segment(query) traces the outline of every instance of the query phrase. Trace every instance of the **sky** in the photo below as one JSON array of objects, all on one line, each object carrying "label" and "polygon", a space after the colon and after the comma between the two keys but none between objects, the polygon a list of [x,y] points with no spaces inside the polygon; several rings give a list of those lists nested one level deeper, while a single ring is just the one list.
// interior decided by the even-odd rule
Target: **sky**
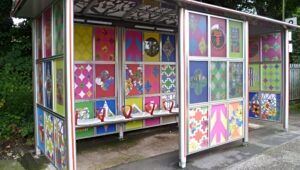
[{"label": "sky", "polygon": [[14,18],[13,16],[13,21],[15,25],[17,25],[27,19],[19,18]]}]

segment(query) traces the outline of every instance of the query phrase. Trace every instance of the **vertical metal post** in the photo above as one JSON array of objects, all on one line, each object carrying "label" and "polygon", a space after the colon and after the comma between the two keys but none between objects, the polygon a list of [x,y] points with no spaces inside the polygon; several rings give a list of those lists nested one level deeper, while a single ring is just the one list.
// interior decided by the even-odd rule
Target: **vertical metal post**
[{"label": "vertical metal post", "polygon": [[179,19],[179,35],[180,43],[179,45],[180,53],[178,61],[179,65],[179,77],[180,75],[179,84],[179,112],[179,165],[182,169],[186,167],[186,153],[185,147],[186,149],[185,141],[186,137],[184,136],[186,135],[185,130],[185,122],[186,102],[187,98],[186,97],[186,92],[185,81],[186,77],[185,72],[186,74],[186,69],[185,42],[185,23],[184,25],[185,19],[185,10],[182,8],[180,8]]},{"label": "vertical metal post", "polygon": [[68,169],[72,170],[76,170],[76,147],[75,130],[74,97],[74,84],[73,67],[74,63],[73,58],[73,48],[74,48],[73,44],[74,36],[73,37],[74,32],[73,28],[74,24],[73,17],[74,17],[73,6],[73,0],[65,0],[65,64],[65,76],[66,80],[65,87],[66,90],[65,95],[65,101],[66,105],[65,110],[66,115],[65,119],[66,133],[67,140],[66,145],[67,149]]},{"label": "vertical metal post", "polygon": [[283,37],[285,38],[284,45],[284,54],[283,58],[285,67],[284,68],[284,74],[285,72],[284,81],[285,86],[284,89],[284,121],[283,125],[285,130],[288,131],[289,117],[289,82],[290,78],[289,71],[290,70],[289,63],[289,45],[288,32],[290,32],[286,29]]},{"label": "vertical metal post", "polygon": [[249,40],[249,25],[248,21],[245,21],[244,24],[244,63],[245,61],[244,66],[245,66],[244,71],[244,83],[245,81],[244,88],[244,122],[244,137],[243,142],[246,146],[249,140],[249,133],[248,129],[249,123],[249,113],[248,104],[249,96],[248,98],[249,92],[249,85],[248,87],[249,80],[248,74],[249,58],[249,44],[248,46]]}]

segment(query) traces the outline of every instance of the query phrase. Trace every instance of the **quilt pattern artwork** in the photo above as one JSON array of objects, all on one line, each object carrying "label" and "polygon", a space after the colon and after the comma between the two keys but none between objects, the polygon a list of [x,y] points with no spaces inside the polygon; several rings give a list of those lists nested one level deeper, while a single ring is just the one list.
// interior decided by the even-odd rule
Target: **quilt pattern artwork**
[{"label": "quilt pattern artwork", "polygon": [[265,61],[280,61],[282,56],[281,43],[281,33],[273,33],[271,34],[267,34],[262,36],[262,60]]},{"label": "quilt pattern artwork", "polygon": [[125,35],[126,43],[126,52],[125,50],[126,56],[126,61],[142,61],[142,33],[138,31],[126,31]]},{"label": "quilt pattern artwork", "polygon": [[227,39],[226,34],[226,20],[224,19],[217,18],[211,17],[211,56],[214,57],[226,57],[226,48],[227,44],[226,43]]},{"label": "quilt pattern artwork", "polygon": [[207,102],[208,100],[208,63],[203,61],[190,61],[189,65],[190,71],[189,70],[190,82],[189,93],[190,104],[194,103]]},{"label": "quilt pattern artwork", "polygon": [[65,144],[66,139],[64,129],[64,122],[61,120],[57,118],[54,118],[54,134],[55,152],[55,166],[59,169],[66,169],[67,167],[67,159],[66,142]]},{"label": "quilt pattern artwork", "polygon": [[55,3],[53,7],[53,41],[54,41],[53,45],[54,51],[54,55],[63,54],[64,52],[64,0],[60,0]]},{"label": "quilt pattern artwork", "polygon": [[161,92],[164,93],[168,93],[175,92],[176,90],[176,65],[162,65],[161,68]]},{"label": "quilt pattern artwork", "polygon": [[[160,97],[158,96],[152,96],[150,97],[145,97],[145,104],[150,103],[155,103],[157,107],[157,109],[156,110],[160,108]],[[160,117],[156,117],[158,118],[146,119],[144,122],[144,126],[147,127],[158,125],[160,124]]]},{"label": "quilt pattern artwork", "polygon": [[74,24],[74,60],[77,61],[91,61],[93,57],[92,49],[93,41],[92,33],[93,31],[93,27],[91,26],[76,24]]},{"label": "quilt pattern artwork", "polygon": [[139,95],[143,94],[143,67],[142,65],[134,64],[127,64],[126,67],[126,75],[125,88],[125,92],[126,96],[132,96]]},{"label": "quilt pattern artwork", "polygon": [[229,21],[229,56],[231,58],[243,58],[243,27],[241,22],[233,21]]},{"label": "quilt pattern artwork", "polygon": [[42,18],[41,16],[37,18],[36,21],[36,41],[37,55],[36,59],[41,59],[43,56],[42,40],[43,35],[42,34]]},{"label": "quilt pattern artwork", "polygon": [[233,62],[229,64],[229,94],[230,98],[243,97],[243,63],[241,62]]},{"label": "quilt pattern artwork", "polygon": [[114,28],[104,28],[99,27],[95,28],[95,59],[98,61],[115,61],[115,32]]},{"label": "quilt pattern artwork", "polygon": [[159,93],[160,91],[160,65],[145,65],[145,94],[152,94]]},{"label": "quilt pattern artwork", "polygon": [[192,56],[208,56],[208,30],[207,17],[203,15],[191,13],[189,15],[189,55]]},{"label": "quilt pattern artwork", "polygon": [[250,64],[249,67],[249,87],[250,91],[259,91],[260,89],[260,65],[258,64]]},{"label": "quilt pattern artwork", "polygon": [[44,46],[43,44],[44,52],[44,57],[51,57],[52,53],[52,28],[51,30],[52,26],[52,8],[48,8],[44,13],[43,11],[43,34]]},{"label": "quilt pattern artwork", "polygon": [[191,153],[195,152],[208,147],[208,107],[195,107],[189,109],[189,121],[188,126],[189,130],[188,139],[189,143],[188,144],[188,152]]},{"label": "quilt pattern artwork", "polygon": [[37,89],[38,87],[37,94],[37,103],[41,104],[42,106],[43,104],[43,88],[44,90],[43,85],[43,75],[42,77],[43,71],[43,65],[44,64],[40,63],[38,64],[37,65],[37,72],[38,76],[37,78],[38,84]]},{"label": "quilt pattern artwork", "polygon": [[238,138],[243,136],[243,126],[244,122],[243,115],[244,117],[243,110],[243,102],[241,101],[239,102],[234,102],[229,104],[229,108],[228,127],[229,127],[228,132],[228,136],[229,140],[237,139]]},{"label": "quilt pattern artwork", "polygon": [[[116,111],[116,105],[115,100],[99,100],[101,101],[96,101],[95,105],[95,109],[97,113],[97,110],[101,110],[103,108],[107,109],[106,110],[106,117],[111,117],[117,114]],[[110,125],[98,126],[96,129],[96,133],[99,134],[111,133],[116,132],[117,129],[116,124],[108,124]]]},{"label": "quilt pattern artwork", "polygon": [[259,119],[260,117],[260,109],[261,111],[260,105],[261,107],[260,102],[260,97],[259,93],[251,93],[250,91],[249,96],[249,117],[252,118]]},{"label": "quilt pattern artwork", "polygon": [[96,92],[96,96],[97,98],[104,97],[114,97],[115,95],[115,65],[113,64],[96,64],[95,67],[96,67],[95,78]]},{"label": "quilt pattern artwork", "polygon": [[45,113],[45,147],[46,155],[53,163],[55,162],[54,151],[54,118],[51,114]]},{"label": "quilt pattern artwork", "polygon": [[154,32],[144,32],[144,61],[160,61],[160,35],[158,33]]},{"label": "quilt pattern artwork", "polygon": [[75,64],[75,69],[74,67],[75,73],[75,99],[91,99],[93,96],[93,68],[91,64]]},{"label": "quilt pattern artwork", "polygon": [[170,35],[164,34],[161,36],[162,42],[162,57],[161,61],[164,62],[176,62],[176,48],[175,37],[174,35]]},{"label": "quilt pattern artwork", "polygon": [[262,64],[261,67],[261,89],[265,91],[280,91],[281,89],[282,75],[281,77],[282,71],[281,64]]},{"label": "quilt pattern artwork", "polygon": [[213,105],[211,109],[210,118],[210,142],[211,146],[223,143],[227,141],[227,134],[228,136],[227,129],[227,123],[228,113],[226,105],[222,104],[218,105]]},{"label": "quilt pattern artwork", "polygon": [[46,62],[45,65],[44,79],[45,95],[45,106],[51,109],[52,109],[53,105],[53,101],[52,98],[53,94],[52,79],[52,66],[51,62]]},{"label": "quilt pattern artwork", "polygon": [[211,62],[211,83],[210,87],[211,91],[211,100],[221,100],[226,99],[226,90],[227,92],[226,85],[226,64],[227,66],[226,62]]},{"label": "quilt pattern artwork", "polygon": [[37,111],[38,125],[38,145],[40,149],[44,154],[45,152],[45,129],[44,112],[41,108],[37,107]]},{"label": "quilt pattern artwork", "polygon": [[[95,117],[94,110],[94,103],[92,102],[78,102],[80,103],[75,103],[75,112],[78,112],[78,119],[82,119],[83,120],[87,119],[91,119]],[[88,137],[94,135],[94,128],[83,128],[79,129],[76,129],[76,137],[77,139],[80,138]]]},{"label": "quilt pattern artwork", "polygon": [[55,63],[54,81],[54,96],[54,110],[58,113],[63,116],[65,116],[65,106],[64,102],[65,98],[64,93],[65,93],[64,86],[64,61],[62,60],[56,60]]},{"label": "quilt pattern artwork", "polygon": [[261,118],[264,120],[279,121],[280,119],[280,94],[262,93],[261,96]]},{"label": "quilt pattern artwork", "polygon": [[260,37],[258,36],[254,36],[256,37],[250,37],[249,42],[249,61],[252,62],[259,62],[260,60]]}]

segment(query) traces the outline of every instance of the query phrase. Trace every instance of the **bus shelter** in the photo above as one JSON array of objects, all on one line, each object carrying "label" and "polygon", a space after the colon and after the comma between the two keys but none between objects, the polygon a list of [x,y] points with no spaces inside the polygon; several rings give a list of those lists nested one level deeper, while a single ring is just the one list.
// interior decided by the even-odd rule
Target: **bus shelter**
[{"label": "bus shelter", "polygon": [[300,27],[280,21],[191,0],[154,0],[54,0],[15,0],[12,16],[32,18],[34,85],[35,134],[36,154],[44,154],[57,169],[76,169],[76,140],[119,133],[121,139],[129,131],[179,123],[179,166],[185,168],[188,155],[239,140],[248,141],[248,123],[251,118],[282,123],[284,129],[288,130],[289,58],[288,46],[289,42],[288,32]]}]

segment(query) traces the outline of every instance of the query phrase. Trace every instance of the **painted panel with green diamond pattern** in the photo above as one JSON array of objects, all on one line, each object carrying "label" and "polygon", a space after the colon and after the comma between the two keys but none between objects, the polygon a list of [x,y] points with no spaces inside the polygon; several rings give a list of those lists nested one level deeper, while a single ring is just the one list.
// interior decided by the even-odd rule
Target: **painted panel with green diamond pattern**
[{"label": "painted panel with green diamond pattern", "polygon": [[281,89],[281,83],[282,79],[281,74],[282,69],[281,68],[281,64],[262,64],[261,67],[261,89],[264,91],[280,91]]},{"label": "painted panel with green diamond pattern", "polygon": [[211,87],[210,85],[211,91],[211,100],[222,100],[226,99],[226,64],[227,66],[226,62],[220,61],[222,62],[217,61],[215,62],[211,62]]},{"label": "painted panel with green diamond pattern", "polygon": [[161,89],[162,87],[161,91],[162,93],[166,93],[175,92],[176,90],[176,66],[174,65],[162,65],[161,68]]}]

